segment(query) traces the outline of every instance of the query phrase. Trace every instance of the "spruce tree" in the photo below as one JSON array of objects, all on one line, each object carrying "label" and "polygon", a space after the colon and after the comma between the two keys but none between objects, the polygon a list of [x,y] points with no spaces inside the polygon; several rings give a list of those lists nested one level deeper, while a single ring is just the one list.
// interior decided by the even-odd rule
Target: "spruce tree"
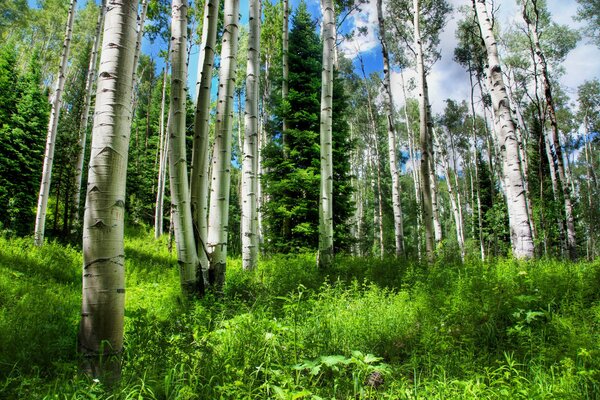
[{"label": "spruce tree", "polygon": [[[271,140],[264,150],[264,170],[263,181],[269,200],[263,207],[266,229],[266,245],[268,250],[285,252],[316,249],[318,244],[320,164],[319,129],[322,54],[321,45],[316,26],[307,9],[306,4],[301,2],[292,17],[292,28],[289,35],[289,93],[285,103],[277,107],[274,120],[270,127]],[[333,129],[334,223],[336,250],[347,250],[350,243],[348,220],[352,212],[351,199],[349,154],[351,145],[346,117],[348,102],[339,73],[334,73]],[[286,135],[287,153],[284,158],[282,144],[282,120],[285,115],[287,126]]]}]

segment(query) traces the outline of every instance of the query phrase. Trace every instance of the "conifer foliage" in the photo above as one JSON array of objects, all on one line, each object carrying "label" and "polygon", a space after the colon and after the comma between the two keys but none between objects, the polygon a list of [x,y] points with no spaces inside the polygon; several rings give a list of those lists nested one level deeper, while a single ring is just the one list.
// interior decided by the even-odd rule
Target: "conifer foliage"
[{"label": "conifer foliage", "polygon": [[[266,247],[270,250],[283,252],[318,248],[318,238],[320,165],[319,122],[321,78],[321,45],[317,32],[316,25],[308,11],[305,3],[301,3],[293,14],[289,39],[289,92],[286,102],[277,107],[275,119],[270,127],[271,140],[263,152],[264,170],[263,180],[269,200],[264,207],[266,230]],[[347,100],[339,74],[334,76],[333,131],[334,215],[335,245],[347,248],[349,239],[347,220],[351,214],[349,178],[350,171],[349,160],[350,143],[348,124],[346,120]],[[285,115],[287,123],[287,158],[284,153],[280,122]]]}]

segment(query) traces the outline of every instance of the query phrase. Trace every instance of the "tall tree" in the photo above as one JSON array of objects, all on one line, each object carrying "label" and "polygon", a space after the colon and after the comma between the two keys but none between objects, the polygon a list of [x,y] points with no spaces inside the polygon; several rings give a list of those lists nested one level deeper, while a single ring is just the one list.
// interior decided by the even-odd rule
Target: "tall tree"
[{"label": "tall tree", "polygon": [[545,54],[540,43],[539,34],[540,8],[537,0],[528,0],[523,3],[522,15],[528,26],[532,41],[534,45],[536,57],[541,69],[541,76],[543,84],[543,90],[548,116],[550,121],[551,145],[554,160],[562,189],[567,233],[567,245],[569,256],[573,259],[577,257],[574,213],[570,191],[565,170],[562,147],[559,138],[559,130],[552,84],[550,80],[549,72]]},{"label": "tall tree", "polygon": [[336,41],[334,28],[336,23],[333,0],[321,0],[323,13],[323,49],[321,99],[320,130],[321,174],[319,218],[319,246],[318,261],[319,267],[326,269],[332,265],[333,259],[333,184],[332,135],[333,93],[334,54]]},{"label": "tall tree", "polygon": [[53,162],[57,131],[61,108],[62,95],[64,88],[66,77],[72,33],[72,29],[75,15],[76,0],[71,0],[68,13],[63,49],[56,86],[52,101],[47,137],[42,176],[38,201],[34,234],[34,243],[38,246],[42,246],[44,241],[44,237],[47,207],[50,189]]},{"label": "tall tree", "polygon": [[[289,92],[289,10],[290,12],[289,0],[282,0],[283,12],[282,41],[282,103],[284,107],[287,107],[287,100]],[[288,124],[285,111],[282,120],[282,138],[284,157],[287,157],[288,152],[287,148],[288,144],[287,136]]]},{"label": "tall tree", "polygon": [[487,73],[490,83],[489,88],[494,111],[496,131],[502,157],[502,164],[505,180],[505,186],[512,246],[514,256],[518,258],[532,258],[534,254],[534,246],[527,208],[527,203],[523,193],[523,183],[524,179],[520,164],[518,142],[515,133],[515,124],[513,120],[505,87],[492,24],[488,14],[485,0],[473,0],[473,3],[481,32],[486,48],[488,63]]},{"label": "tall tree", "polygon": [[85,92],[84,108],[81,117],[79,132],[79,138],[78,145],[79,149],[75,175],[75,189],[73,193],[73,220],[79,220],[79,212],[81,193],[83,165],[84,164],[87,135],[87,131],[93,91],[93,86],[97,77],[96,74],[98,51],[100,45],[102,30],[106,8],[106,0],[102,0],[99,11],[89,63],[87,73]]},{"label": "tall tree", "polygon": [[190,203],[186,145],[186,96],[187,66],[186,62],[187,52],[187,19],[188,5],[187,0],[173,0],[172,7],[171,63],[172,64],[170,107],[168,130],[169,146],[169,162],[171,197],[175,236],[177,247],[181,284],[183,292],[189,295],[203,292],[204,283],[199,268],[206,270],[207,260],[203,253],[197,254]]},{"label": "tall tree", "polygon": [[197,231],[197,252],[203,251],[207,241],[208,221],[209,157],[208,149],[209,141],[210,99],[217,32],[219,6],[220,0],[206,0],[204,8],[204,21],[202,25],[201,46],[198,65],[197,92],[194,126],[191,184],[191,204],[194,221]]},{"label": "tall tree", "polygon": [[82,316],[79,334],[79,348],[85,358],[87,371],[95,377],[104,378],[109,381],[118,378],[120,367],[119,357],[123,347],[124,303],[125,298],[124,273],[124,224],[125,188],[131,117],[133,63],[136,34],[137,0],[113,0],[107,9],[97,90],[91,156],[90,160],[83,237],[83,289]]},{"label": "tall tree", "polygon": [[219,290],[224,283],[227,253],[227,231],[229,215],[229,206],[231,162],[231,151],[233,112],[233,94],[237,64],[236,60],[238,47],[238,24],[239,2],[235,0],[225,0],[224,6],[224,26],[219,79],[219,88],[215,129],[215,139],[212,160],[212,177],[210,193],[210,205],[207,244],[210,262],[209,276],[211,284]]},{"label": "tall tree", "polygon": [[242,224],[241,228],[242,244],[242,261],[244,269],[255,269],[257,261],[258,247],[257,226],[258,222],[257,217],[258,163],[258,129],[259,107],[260,49],[260,34],[261,0],[252,0],[250,4],[248,46],[248,54],[246,82],[246,101],[243,160],[242,169]]},{"label": "tall tree", "polygon": [[379,35],[382,51],[384,66],[383,70],[384,74],[383,84],[386,97],[387,115],[389,165],[392,181],[392,201],[394,217],[394,224],[396,255],[398,257],[404,255],[404,245],[403,220],[401,202],[401,192],[396,140],[394,102],[391,89],[390,66],[389,55],[386,37],[386,31],[382,5],[382,0],[377,0],[378,23],[379,27]]}]

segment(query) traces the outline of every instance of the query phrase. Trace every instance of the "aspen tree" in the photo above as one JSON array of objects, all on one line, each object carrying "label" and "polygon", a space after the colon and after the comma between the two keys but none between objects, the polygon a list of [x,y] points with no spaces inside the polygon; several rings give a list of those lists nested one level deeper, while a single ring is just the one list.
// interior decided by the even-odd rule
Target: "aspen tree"
[{"label": "aspen tree", "polygon": [[391,90],[390,66],[388,49],[385,36],[386,32],[382,6],[382,0],[377,0],[377,6],[379,30],[379,37],[381,45],[384,65],[384,77],[383,81],[384,91],[386,98],[387,114],[389,166],[392,180],[392,203],[394,219],[394,225],[396,257],[404,255],[404,245],[403,220],[401,202],[401,193],[400,180],[398,168],[398,161],[396,139],[396,131],[394,121],[394,107],[393,98]]},{"label": "aspen tree", "polygon": [[196,108],[195,112],[191,183],[191,204],[194,222],[197,232],[197,252],[205,251],[208,228],[208,191],[209,185],[209,155],[208,151],[209,139],[210,98],[217,32],[219,4],[221,0],[206,0],[204,10],[204,21],[202,25],[201,48],[198,64]]},{"label": "aspen tree", "polygon": [[125,189],[132,110],[131,106],[132,92],[133,63],[136,34],[137,0],[112,0],[107,9],[97,87],[96,101],[83,230],[83,288],[82,315],[79,336],[79,348],[85,358],[87,372],[96,377],[103,377],[108,381],[118,379],[120,367],[119,357],[123,347],[124,303],[125,297],[124,242]]},{"label": "aspen tree", "polygon": [[166,164],[168,148],[168,137],[166,133],[165,119],[166,97],[166,90],[169,66],[167,62],[163,70],[163,77],[159,124],[159,164],[157,190],[155,213],[155,225],[154,229],[155,233],[155,238],[158,239],[163,233],[163,218],[164,198],[166,174]]},{"label": "aspen tree", "polygon": [[106,0],[102,0],[99,10],[98,18],[87,73],[85,89],[85,97],[83,110],[79,130],[78,153],[78,157],[75,174],[75,189],[73,194],[72,221],[79,221],[79,212],[82,182],[82,175],[87,137],[87,132],[89,116],[90,112],[93,87],[95,81],[97,77],[96,72],[98,51],[102,35],[102,30],[106,8]]},{"label": "aspen tree", "polygon": [[204,270],[208,267],[205,252],[197,253],[191,210],[186,151],[185,145],[186,139],[186,96],[187,66],[186,62],[187,50],[187,18],[188,4],[187,0],[173,0],[172,5],[171,66],[172,64],[170,107],[168,129],[169,151],[169,163],[171,195],[172,215],[180,269],[180,279],[183,292],[189,295],[202,293],[204,284],[200,273],[200,267]]},{"label": "aspen tree", "polygon": [[541,70],[541,75],[543,86],[543,92],[551,127],[550,131],[551,135],[547,142],[547,146],[552,154],[552,164],[556,163],[556,168],[558,175],[563,196],[567,233],[567,247],[570,259],[575,259],[577,255],[574,215],[570,190],[565,169],[563,158],[563,151],[560,143],[559,136],[558,124],[552,86],[549,75],[548,67],[544,52],[540,44],[538,28],[539,11],[537,0],[530,0],[533,9],[534,19],[531,18],[527,9],[528,1],[523,2],[523,17],[529,28],[535,49],[536,58]]},{"label": "aspen tree", "polygon": [[414,38],[416,50],[416,56],[418,87],[419,93],[418,99],[419,103],[420,125],[420,144],[421,150],[420,173],[423,221],[425,229],[425,240],[427,257],[431,260],[434,255],[434,238],[435,234],[434,229],[434,221],[431,184],[430,159],[432,156],[430,142],[430,128],[428,118],[428,97],[422,46],[421,40],[419,20],[419,0],[413,0],[414,30]]},{"label": "aspen tree", "polygon": [[46,146],[43,165],[43,169],[38,201],[34,234],[34,242],[36,246],[42,246],[44,241],[46,214],[51,182],[54,154],[58,124],[62,105],[62,96],[64,89],[72,36],[72,31],[75,14],[76,0],[71,0],[68,12],[65,37],[64,39],[58,77],[55,89],[51,103],[51,109],[48,127]]},{"label": "aspen tree", "polygon": [[210,258],[210,267],[209,271],[210,283],[219,290],[224,285],[227,253],[227,245],[231,167],[231,151],[233,112],[233,94],[235,86],[235,74],[237,65],[239,0],[225,0],[224,6],[224,27],[219,78],[219,88],[216,121],[215,126],[215,139],[212,160],[212,177],[210,193],[210,207],[208,228],[207,245]]},{"label": "aspen tree", "polygon": [[[283,16],[282,39],[282,102],[285,108],[289,90],[288,88],[289,80],[289,65],[288,61],[289,57],[288,55],[289,51],[289,0],[283,0]],[[284,112],[282,131],[282,140],[284,157],[287,157],[289,143],[288,142],[287,134],[288,126],[287,119]]]},{"label": "aspen tree", "polygon": [[327,268],[331,266],[333,261],[333,177],[332,152],[332,124],[334,49],[335,45],[334,28],[336,21],[335,17],[333,0],[320,0],[323,12],[323,56],[321,98],[320,131],[321,175],[319,226],[319,241],[318,264],[320,268]]},{"label": "aspen tree", "polygon": [[502,158],[502,165],[509,218],[510,231],[513,255],[518,258],[532,258],[534,254],[534,245],[528,215],[526,199],[524,195],[523,180],[519,157],[518,143],[515,132],[515,124],[512,117],[503,77],[492,25],[487,12],[485,0],[473,0],[473,3],[486,49],[488,60],[487,72],[490,83],[489,87],[494,113],[496,133]]},{"label": "aspen tree", "polygon": [[260,65],[260,30],[261,0],[251,0],[250,4],[246,88],[244,144],[242,171],[242,186],[241,190],[242,206],[242,223],[241,228],[242,250],[242,263],[244,269],[252,269],[256,267],[258,250],[257,223],[258,160],[258,112]]}]

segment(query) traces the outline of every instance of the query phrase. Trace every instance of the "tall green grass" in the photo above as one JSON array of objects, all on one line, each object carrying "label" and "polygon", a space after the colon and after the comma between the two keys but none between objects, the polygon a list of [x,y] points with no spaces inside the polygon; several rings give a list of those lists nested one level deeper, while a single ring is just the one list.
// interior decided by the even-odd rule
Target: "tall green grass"
[{"label": "tall green grass", "polygon": [[524,262],[509,260],[456,262],[451,255],[430,267],[404,260],[370,260],[340,257],[331,271],[318,271],[312,254],[266,257],[255,272],[242,271],[240,260],[229,260],[226,283],[222,297],[209,296],[191,303],[181,302],[176,260],[167,250],[166,240],[155,241],[146,230],[128,231],[126,242],[127,283],[125,349],[121,386],[109,389],[78,373],[76,346],[81,290],[81,255],[78,249],[50,242],[40,249],[30,245],[31,239],[0,239],[0,398],[103,399],[147,398],[152,399],[415,399],[420,398],[525,399],[535,398],[600,399],[600,262],[574,264],[551,260]]}]

